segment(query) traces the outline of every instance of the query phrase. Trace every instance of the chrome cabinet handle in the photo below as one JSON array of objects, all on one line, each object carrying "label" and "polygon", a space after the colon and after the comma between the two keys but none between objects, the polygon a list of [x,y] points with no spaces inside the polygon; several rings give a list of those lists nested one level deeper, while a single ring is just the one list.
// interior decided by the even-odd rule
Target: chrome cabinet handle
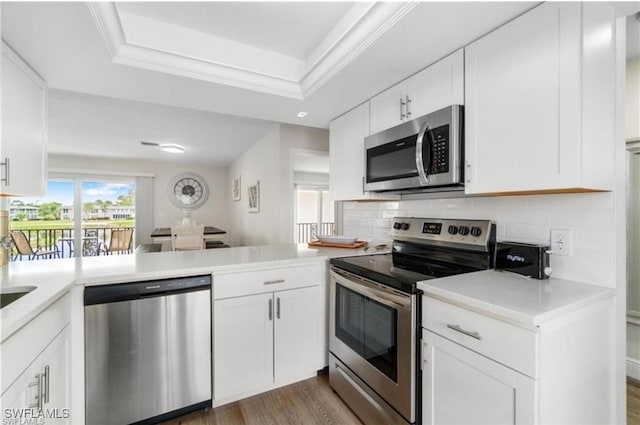
[{"label": "chrome cabinet handle", "polygon": [[453,324],[447,324],[447,327],[463,334],[479,340],[482,340],[482,338],[478,332],[470,331],[464,329],[459,326],[461,325]]},{"label": "chrome cabinet handle", "polygon": [[273,300],[271,299],[269,299],[269,309],[268,316],[270,321],[274,320],[273,319]]},{"label": "chrome cabinet handle", "polygon": [[272,280],[266,281],[262,284],[266,285],[269,285],[283,283],[285,282],[285,279],[275,279],[277,280]]},{"label": "chrome cabinet handle", "polygon": [[410,110],[410,103],[413,101],[408,97],[410,96],[406,95],[406,115],[408,120],[411,117],[412,113]]},{"label": "chrome cabinet handle", "polygon": [[280,319],[281,315],[280,300],[279,296],[276,300],[276,318],[279,319]]},{"label": "chrome cabinet handle", "polygon": [[44,369],[43,380],[44,380],[43,391],[43,403],[49,403],[50,395],[50,368],[47,364]]},{"label": "chrome cabinet handle", "polygon": [[403,110],[405,103],[402,97],[400,99],[400,121],[404,120],[406,115],[405,114]]},{"label": "chrome cabinet handle", "polygon": [[468,163],[466,165],[466,181],[467,183],[471,182],[471,165],[472,164]]},{"label": "chrome cabinet handle", "polygon": [[10,186],[10,159],[7,157],[5,157],[3,162],[0,163],[0,166],[4,166],[5,168],[5,175],[4,177],[0,179],[0,181],[5,183],[5,186]]}]

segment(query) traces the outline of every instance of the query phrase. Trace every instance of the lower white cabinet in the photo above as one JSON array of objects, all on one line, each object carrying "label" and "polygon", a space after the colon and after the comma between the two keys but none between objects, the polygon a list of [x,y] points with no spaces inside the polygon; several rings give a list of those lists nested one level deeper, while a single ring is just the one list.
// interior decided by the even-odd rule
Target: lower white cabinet
[{"label": "lower white cabinet", "polygon": [[[65,296],[50,307],[3,343],[2,347],[3,361],[3,386],[2,399],[3,419],[10,423],[67,424],[71,424],[70,397],[70,327],[68,319],[69,297]],[[17,364],[29,364],[21,371],[17,371],[13,368],[4,368],[5,364],[19,365]],[[31,357],[32,348],[40,349],[40,343],[44,347],[35,357]],[[4,388],[5,380],[12,380],[8,387]]]},{"label": "lower white cabinet", "polygon": [[535,423],[534,403],[535,381],[530,378],[433,333],[423,329],[423,424],[428,425],[468,424],[481,425],[512,424],[524,425]]},{"label": "lower white cabinet", "polygon": [[268,293],[214,301],[214,400],[225,399],[240,394],[247,393],[256,388],[268,387],[273,381],[273,349],[274,345],[273,336],[274,332],[272,316],[269,312],[269,305],[272,305],[273,293]]},{"label": "lower white cabinet", "polygon": [[274,270],[248,272],[214,277],[213,326],[213,393],[214,405],[222,404],[314,376],[322,366],[324,345],[321,340],[325,330],[321,323],[322,292],[324,279],[323,264],[291,267]]},{"label": "lower white cabinet", "polygon": [[[558,304],[561,313],[545,311],[542,315],[510,317],[498,316],[492,308],[480,309],[481,303],[472,301],[468,304],[424,295],[422,299],[422,425],[484,424],[553,425],[596,425],[616,423],[614,401],[611,395],[615,393],[615,367],[611,331],[615,322],[612,296],[564,306]],[[558,301],[567,293],[566,289],[577,291],[576,285],[563,288],[558,282],[553,289],[547,283],[541,304],[546,304],[547,298],[555,296]],[[514,304],[529,305],[526,301],[518,300]]]}]

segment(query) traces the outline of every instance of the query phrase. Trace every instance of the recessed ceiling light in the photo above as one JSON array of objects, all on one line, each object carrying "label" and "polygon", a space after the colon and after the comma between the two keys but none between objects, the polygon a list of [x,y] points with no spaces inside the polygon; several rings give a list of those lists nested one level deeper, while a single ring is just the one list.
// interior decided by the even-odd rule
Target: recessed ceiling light
[{"label": "recessed ceiling light", "polygon": [[161,144],[153,142],[151,142],[141,141],[140,143],[145,146],[151,146],[158,147],[162,150],[169,153],[184,153],[185,149],[183,146],[175,144]]},{"label": "recessed ceiling light", "polygon": [[302,118],[306,117],[308,114],[308,112],[302,111],[297,114],[297,117]]}]

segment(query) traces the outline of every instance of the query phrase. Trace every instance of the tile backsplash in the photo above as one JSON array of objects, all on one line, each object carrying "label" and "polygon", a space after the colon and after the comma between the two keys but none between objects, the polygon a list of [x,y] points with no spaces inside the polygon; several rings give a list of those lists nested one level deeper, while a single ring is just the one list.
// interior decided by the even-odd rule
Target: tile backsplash
[{"label": "tile backsplash", "polygon": [[387,202],[343,202],[343,233],[374,243],[391,242],[390,229],[392,218],[397,216],[472,219],[489,219],[497,222],[497,239],[502,240],[549,244],[550,228],[571,229],[573,233],[573,256],[551,256],[551,263],[554,277],[593,283],[601,286],[614,287],[616,278],[612,275],[615,246],[613,214],[614,206],[614,193],[595,193],[542,195],[496,197],[477,197],[421,200],[406,200]]}]

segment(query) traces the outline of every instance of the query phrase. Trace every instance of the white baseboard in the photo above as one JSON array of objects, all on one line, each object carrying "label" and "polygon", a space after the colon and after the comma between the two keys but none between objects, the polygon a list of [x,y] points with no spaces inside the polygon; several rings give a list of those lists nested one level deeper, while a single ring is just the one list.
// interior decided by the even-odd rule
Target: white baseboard
[{"label": "white baseboard", "polygon": [[628,376],[637,380],[640,380],[640,360],[635,359],[627,357],[626,366],[627,376]]}]

